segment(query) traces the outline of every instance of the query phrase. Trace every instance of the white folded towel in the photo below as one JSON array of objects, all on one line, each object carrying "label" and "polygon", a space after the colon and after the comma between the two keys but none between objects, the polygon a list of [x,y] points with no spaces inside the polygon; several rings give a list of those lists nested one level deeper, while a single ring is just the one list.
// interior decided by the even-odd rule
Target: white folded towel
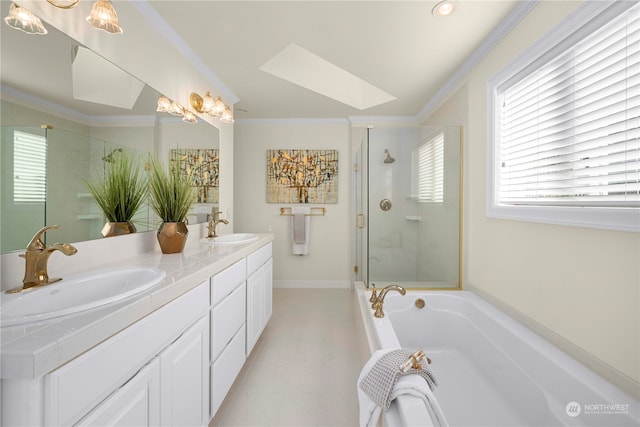
[{"label": "white folded towel", "polygon": [[291,222],[292,236],[292,253],[295,255],[304,255],[308,254],[308,248],[310,232],[310,218],[311,208],[304,206],[296,206],[291,208],[292,218]]},{"label": "white folded towel", "polygon": [[[447,427],[448,424],[435,396],[432,391],[426,378],[433,378],[431,373],[425,376],[414,373],[412,374],[400,376],[391,390],[388,400],[391,401],[402,395],[409,395],[417,397],[423,401],[426,410],[431,417],[432,424],[437,427]],[[358,395],[360,406],[360,427],[376,427],[384,408],[380,406],[360,387],[363,381],[384,355],[390,352],[397,351],[397,349],[391,350],[386,349],[375,352],[363,368],[358,379]],[[381,383],[386,380],[380,379]]]}]

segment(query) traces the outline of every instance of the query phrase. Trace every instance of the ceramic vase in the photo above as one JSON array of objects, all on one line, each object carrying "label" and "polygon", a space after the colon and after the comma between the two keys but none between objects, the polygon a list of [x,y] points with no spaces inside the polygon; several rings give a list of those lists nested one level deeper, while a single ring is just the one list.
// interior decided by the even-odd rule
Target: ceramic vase
[{"label": "ceramic vase", "polygon": [[135,225],[129,221],[124,222],[107,222],[100,233],[105,237],[108,237],[124,235],[134,233],[137,231]]},{"label": "ceramic vase", "polygon": [[185,222],[163,222],[160,226],[157,233],[157,238],[163,254],[173,254],[182,252],[186,243],[188,233],[188,229]]}]

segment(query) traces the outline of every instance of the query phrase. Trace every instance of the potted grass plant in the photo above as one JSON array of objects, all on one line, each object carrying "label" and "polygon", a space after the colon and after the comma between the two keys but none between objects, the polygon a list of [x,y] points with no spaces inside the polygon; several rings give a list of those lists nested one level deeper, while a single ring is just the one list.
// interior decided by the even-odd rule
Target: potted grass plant
[{"label": "potted grass plant", "polygon": [[162,221],[157,233],[158,242],[164,254],[181,253],[186,243],[188,232],[186,221],[187,214],[197,197],[195,190],[192,186],[192,180],[190,176],[182,174],[176,164],[165,169],[157,158],[152,160],[149,181],[150,206]]},{"label": "potted grass plant", "polygon": [[86,186],[100,209],[103,213],[107,222],[102,230],[102,236],[107,237],[135,233],[136,228],[132,221],[134,216],[140,209],[146,200],[148,192],[147,179],[141,168],[141,161],[137,155],[121,148],[117,148],[103,158],[105,165],[104,176],[85,181]]}]

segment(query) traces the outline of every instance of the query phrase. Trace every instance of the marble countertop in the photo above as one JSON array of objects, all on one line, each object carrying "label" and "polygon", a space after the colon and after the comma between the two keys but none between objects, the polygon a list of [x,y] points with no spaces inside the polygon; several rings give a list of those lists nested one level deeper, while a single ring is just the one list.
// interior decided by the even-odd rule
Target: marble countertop
[{"label": "marble countertop", "polygon": [[161,282],[150,289],[128,299],[98,308],[41,322],[0,328],[0,379],[30,379],[37,378],[59,367],[202,283],[214,275],[273,240],[273,234],[258,234],[259,240],[244,244],[222,246],[202,244],[196,239],[189,241],[182,253],[169,255],[156,252],[142,253],[126,260],[102,265],[101,268],[128,267],[155,267],[166,271],[166,276]]}]

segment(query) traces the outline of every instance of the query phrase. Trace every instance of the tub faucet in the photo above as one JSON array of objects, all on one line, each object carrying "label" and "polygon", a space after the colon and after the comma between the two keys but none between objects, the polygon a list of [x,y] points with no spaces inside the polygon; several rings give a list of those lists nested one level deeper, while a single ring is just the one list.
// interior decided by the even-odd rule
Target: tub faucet
[{"label": "tub faucet", "polygon": [[406,295],[406,290],[402,287],[398,285],[389,285],[382,289],[372,305],[372,307],[375,311],[374,316],[380,318],[384,317],[383,307],[384,299],[386,295],[389,291],[397,291],[402,295]]},{"label": "tub faucet", "polygon": [[27,246],[26,251],[18,256],[25,258],[26,262],[25,269],[25,273],[22,287],[15,288],[7,291],[7,293],[16,293],[30,288],[43,286],[61,280],[61,278],[49,278],[47,270],[47,265],[49,257],[53,252],[58,251],[62,252],[66,256],[74,255],[77,251],[75,247],[69,244],[57,243],[47,247],[41,238],[49,230],[59,228],[59,225],[51,225],[41,229],[36,233]]},{"label": "tub faucet", "polygon": [[222,223],[227,225],[229,224],[228,220],[224,219],[220,219],[219,216],[222,212],[216,212],[214,213],[213,213],[209,221],[208,226],[208,233],[207,237],[210,238],[214,238],[218,236],[216,230],[217,224]]}]

